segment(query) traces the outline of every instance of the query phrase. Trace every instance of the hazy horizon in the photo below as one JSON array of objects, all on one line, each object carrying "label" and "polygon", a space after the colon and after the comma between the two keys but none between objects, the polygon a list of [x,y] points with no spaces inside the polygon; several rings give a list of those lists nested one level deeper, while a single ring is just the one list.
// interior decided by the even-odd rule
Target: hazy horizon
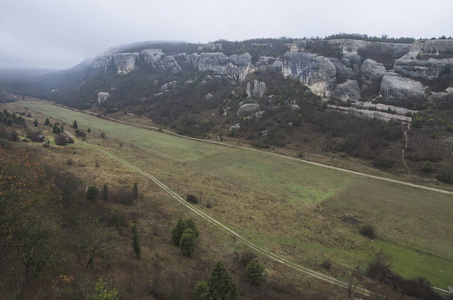
[{"label": "hazy horizon", "polygon": [[325,36],[342,32],[366,34],[370,36],[377,36],[427,38],[453,35],[453,19],[450,15],[453,10],[453,2],[449,0],[435,0],[428,2],[403,0],[399,1],[382,0],[377,4],[370,4],[355,0],[344,3],[332,0],[309,1],[282,0],[277,5],[275,1],[263,0],[258,3],[235,0],[220,3],[203,0],[184,2],[173,0],[158,0],[151,2],[144,0],[138,0],[132,3],[116,0],[94,0],[90,1],[72,0],[57,2],[50,0],[5,0],[0,3],[0,39],[2,43],[0,50],[0,68],[32,68],[63,69],[72,67],[87,59],[92,58],[111,47],[135,42],[160,40],[205,43],[221,39],[237,41],[255,38],[278,38],[284,36],[294,38]]}]

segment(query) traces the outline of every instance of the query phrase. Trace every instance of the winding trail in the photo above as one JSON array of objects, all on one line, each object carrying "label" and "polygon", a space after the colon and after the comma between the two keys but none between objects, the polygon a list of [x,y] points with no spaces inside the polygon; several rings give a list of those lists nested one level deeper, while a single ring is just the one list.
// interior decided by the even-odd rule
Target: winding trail
[{"label": "winding trail", "polygon": [[[117,161],[125,165],[136,172],[148,178],[167,193],[174,199],[182,205],[200,217],[235,237],[244,244],[255,251],[272,260],[282,264],[307,275],[344,288],[348,288],[349,284],[346,282],[310,269],[290,261],[272,252],[253,243],[236,232],[232,230],[193,205],[186,201],[174,191],[157,179],[157,178],[125,160],[97,146],[80,141],[73,135],[66,130],[65,133],[75,140],[86,145],[90,148],[96,150]],[[373,295],[373,292],[359,287],[354,287],[354,291],[365,296],[369,296]]]},{"label": "winding trail", "polygon": [[[206,143],[220,145],[220,146],[234,148],[263,153],[287,159],[301,162],[325,168],[365,177],[388,182],[395,183],[407,186],[441,193],[449,195],[453,195],[453,191],[450,191],[426,186],[398,180],[364,173],[324,164],[302,159],[288,156],[282,154],[274,153],[257,149],[236,145],[213,141],[184,136],[168,130],[149,125],[136,124],[116,119],[110,117],[102,116],[103,119],[131,126],[136,127],[158,131],[175,136],[186,139]],[[55,105],[63,108],[95,116],[98,115],[96,113],[83,111],[61,105]],[[410,129],[410,123],[408,126],[408,130],[404,132],[405,142],[405,150],[407,147],[407,133]],[[405,164],[404,155],[403,155],[403,161]]]}]

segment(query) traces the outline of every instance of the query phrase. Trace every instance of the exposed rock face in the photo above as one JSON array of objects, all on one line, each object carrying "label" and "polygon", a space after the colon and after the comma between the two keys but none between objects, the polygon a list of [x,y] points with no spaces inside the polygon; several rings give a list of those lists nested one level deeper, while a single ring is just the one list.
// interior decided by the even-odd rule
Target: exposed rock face
[{"label": "exposed rock face", "polygon": [[177,81],[173,81],[166,83],[163,85],[161,87],[162,90],[167,90],[171,89],[175,87],[177,83]]},{"label": "exposed rock face", "polygon": [[355,101],[360,100],[361,96],[361,91],[359,87],[358,82],[354,80],[349,80],[344,83],[340,84],[339,84],[331,91],[330,96],[340,100],[343,101]]},{"label": "exposed rock face", "polygon": [[117,73],[120,75],[125,75],[127,74],[134,69],[136,61],[139,60],[140,54],[135,52],[136,53],[120,53],[114,54],[112,55],[113,59],[113,61],[115,64],[117,68]]},{"label": "exposed rock face", "polygon": [[288,52],[284,54],[283,59],[282,72],[285,77],[299,78],[301,82],[309,86],[313,92],[319,95],[328,95],[332,87],[336,81],[336,67],[329,59],[322,56],[317,56],[314,54]]},{"label": "exposed rock face", "polygon": [[439,108],[445,105],[449,105],[449,106],[453,104],[453,88],[447,88],[445,92],[432,92],[428,98],[428,100],[431,102],[435,102]]},{"label": "exposed rock face", "polygon": [[210,93],[208,93],[205,98],[207,100],[211,100],[214,96]]},{"label": "exposed rock face", "polygon": [[341,50],[342,53],[345,53],[353,51],[357,51],[367,46],[368,42],[360,40],[348,39],[334,39],[332,40],[327,40],[328,43],[336,47]]},{"label": "exposed rock face", "polygon": [[440,39],[438,40],[427,40],[425,41],[422,49],[424,53],[430,53],[438,55],[441,54],[453,54],[453,40],[444,40]]},{"label": "exposed rock face", "polygon": [[369,94],[375,94],[379,91],[380,83],[386,71],[385,67],[381,64],[371,59],[366,59],[362,64],[360,69],[360,73],[362,82],[362,92]]},{"label": "exposed rock face", "polygon": [[251,63],[252,58],[249,53],[245,53],[241,55],[232,55],[229,57],[222,53],[202,53],[187,56],[187,58],[191,64],[197,67],[201,71],[213,71],[215,74],[220,75],[240,81],[244,80],[246,76],[254,71],[254,67]]},{"label": "exposed rock face", "polygon": [[429,60],[409,59],[405,57],[400,59],[395,63],[394,67],[395,71],[410,77],[419,78],[423,78],[429,80],[435,80],[441,77],[453,77],[453,59],[436,59],[430,58]]},{"label": "exposed rock face", "polygon": [[107,92],[98,92],[98,100],[97,100],[99,105],[100,104],[105,101],[110,97],[110,94]]},{"label": "exposed rock face", "polygon": [[398,101],[413,102],[420,101],[426,98],[425,91],[426,91],[426,87],[418,81],[407,78],[402,77],[397,74],[392,72],[389,72],[383,76],[380,89],[380,93],[386,100],[393,101]]},{"label": "exposed rock face", "polygon": [[263,97],[264,94],[267,90],[265,82],[262,82],[255,80],[253,89],[252,90],[250,82],[247,83],[246,89],[246,93],[248,97],[248,98],[253,97],[257,98],[259,97]]},{"label": "exposed rock face", "polygon": [[146,49],[140,52],[140,53],[143,58],[144,61],[151,64],[154,68],[158,68],[160,67],[162,63],[161,61],[164,56],[165,58],[165,53],[164,53],[159,49]]},{"label": "exposed rock face", "polygon": [[259,111],[259,105],[255,103],[250,103],[248,104],[244,104],[241,106],[240,107],[237,112],[237,115],[241,117],[245,117],[250,115],[254,113]]},{"label": "exposed rock face", "polygon": [[362,63],[362,59],[355,50],[344,54],[341,59],[341,63],[344,65],[345,69],[349,75],[350,76],[355,76],[359,75],[361,63]]},{"label": "exposed rock face", "polygon": [[140,53],[144,61],[152,65],[153,68],[158,69],[162,71],[173,73],[177,73],[182,71],[174,56],[166,56],[164,52],[159,49],[145,49]]},{"label": "exposed rock face", "polygon": [[164,71],[172,73],[178,73],[182,71],[181,67],[179,65],[174,57],[175,56],[166,56],[162,61],[163,72]]}]

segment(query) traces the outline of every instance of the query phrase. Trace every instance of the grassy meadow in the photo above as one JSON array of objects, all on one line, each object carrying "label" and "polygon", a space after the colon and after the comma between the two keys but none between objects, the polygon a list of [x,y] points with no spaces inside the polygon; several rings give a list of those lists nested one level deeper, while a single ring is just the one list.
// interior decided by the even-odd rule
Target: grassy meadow
[{"label": "grassy meadow", "polygon": [[[330,272],[343,272],[358,266],[363,269],[372,258],[374,253],[382,249],[391,254],[393,270],[407,278],[424,276],[435,286],[446,289],[453,282],[453,196],[364,177],[315,166],[299,161],[275,156],[271,154],[204,143],[118,123],[41,102],[30,101],[7,104],[14,109],[20,106],[65,123],[66,131],[74,131],[70,126],[76,119],[81,130],[93,130],[87,137],[87,143],[75,143],[80,148],[102,147],[156,177],[181,195],[194,194],[200,198],[199,208],[253,242],[298,263],[317,269],[324,260],[331,260],[333,266]],[[358,234],[361,226],[370,224],[376,227],[378,238],[373,241]],[[98,138],[102,131],[107,135],[105,139]]]}]

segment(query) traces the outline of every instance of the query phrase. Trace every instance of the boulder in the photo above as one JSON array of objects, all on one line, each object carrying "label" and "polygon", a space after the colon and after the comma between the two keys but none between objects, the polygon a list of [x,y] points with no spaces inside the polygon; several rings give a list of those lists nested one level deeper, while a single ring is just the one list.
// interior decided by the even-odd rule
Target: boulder
[{"label": "boulder", "polygon": [[208,93],[205,98],[206,100],[210,100],[215,97],[210,93]]},{"label": "boulder", "polygon": [[399,103],[415,103],[420,102],[426,99],[426,93],[425,95],[426,88],[423,84],[418,81],[408,78],[404,78],[393,72],[387,72],[383,77],[381,83],[380,89],[380,93],[386,101],[395,101]]},{"label": "boulder", "polygon": [[439,55],[443,54],[448,55],[452,55],[453,53],[453,40],[451,39],[438,39],[436,40],[426,40],[423,45],[422,50],[424,53],[429,53]]},{"label": "boulder", "polygon": [[166,83],[163,85],[161,87],[162,90],[167,90],[171,89],[175,87],[177,83],[177,81],[173,81]]},{"label": "boulder", "polygon": [[241,124],[237,123],[236,124],[230,127],[229,129],[230,131],[235,130],[239,130],[240,129],[240,125]]},{"label": "boulder", "polygon": [[162,63],[162,67],[164,71],[169,72],[174,74],[177,73],[181,72],[182,70],[178,63],[177,62],[174,56],[167,56],[163,58]]},{"label": "boulder", "polygon": [[367,94],[374,94],[378,93],[380,85],[382,78],[386,72],[386,69],[383,64],[377,62],[371,59],[366,59],[362,64],[360,70],[360,75],[362,82],[362,91]]},{"label": "boulder", "polygon": [[362,63],[362,59],[360,55],[355,51],[351,51],[344,54],[341,59],[341,63],[343,64],[346,70],[352,70],[353,74],[353,76],[355,76],[359,75],[361,63]]},{"label": "boulder", "polygon": [[241,105],[237,112],[237,115],[241,117],[245,117],[250,115],[254,113],[259,111],[259,105],[255,103],[248,103],[250,104],[245,104]]},{"label": "boulder", "polygon": [[125,75],[127,74],[135,68],[135,64],[138,59],[139,61],[140,54],[135,52],[136,53],[120,53],[114,54],[112,55],[113,59],[114,64],[115,63],[117,70],[118,75]]},{"label": "boulder", "polygon": [[328,58],[321,56],[316,56],[315,54],[305,53],[286,52],[283,56],[282,74],[286,77],[299,78],[299,80],[310,88],[315,94],[322,95],[328,94],[336,81],[336,67]]},{"label": "boulder", "polygon": [[110,94],[107,92],[99,92],[97,93],[98,97],[98,100],[97,100],[99,104],[100,104],[105,101],[110,97]]},{"label": "boulder", "polygon": [[436,106],[440,108],[446,106],[451,107],[452,104],[453,106],[453,88],[447,88],[445,92],[431,92],[428,98],[429,101],[432,102],[436,103]]},{"label": "boulder", "polygon": [[165,57],[165,53],[160,49],[146,49],[140,52],[140,53],[144,61],[150,64],[155,68],[156,68],[160,67],[162,62],[160,61]]},{"label": "boulder", "polygon": [[344,83],[339,84],[331,91],[330,96],[334,98],[338,99],[342,101],[357,101],[361,99],[361,91],[359,87],[358,82],[355,80],[348,80]]}]

